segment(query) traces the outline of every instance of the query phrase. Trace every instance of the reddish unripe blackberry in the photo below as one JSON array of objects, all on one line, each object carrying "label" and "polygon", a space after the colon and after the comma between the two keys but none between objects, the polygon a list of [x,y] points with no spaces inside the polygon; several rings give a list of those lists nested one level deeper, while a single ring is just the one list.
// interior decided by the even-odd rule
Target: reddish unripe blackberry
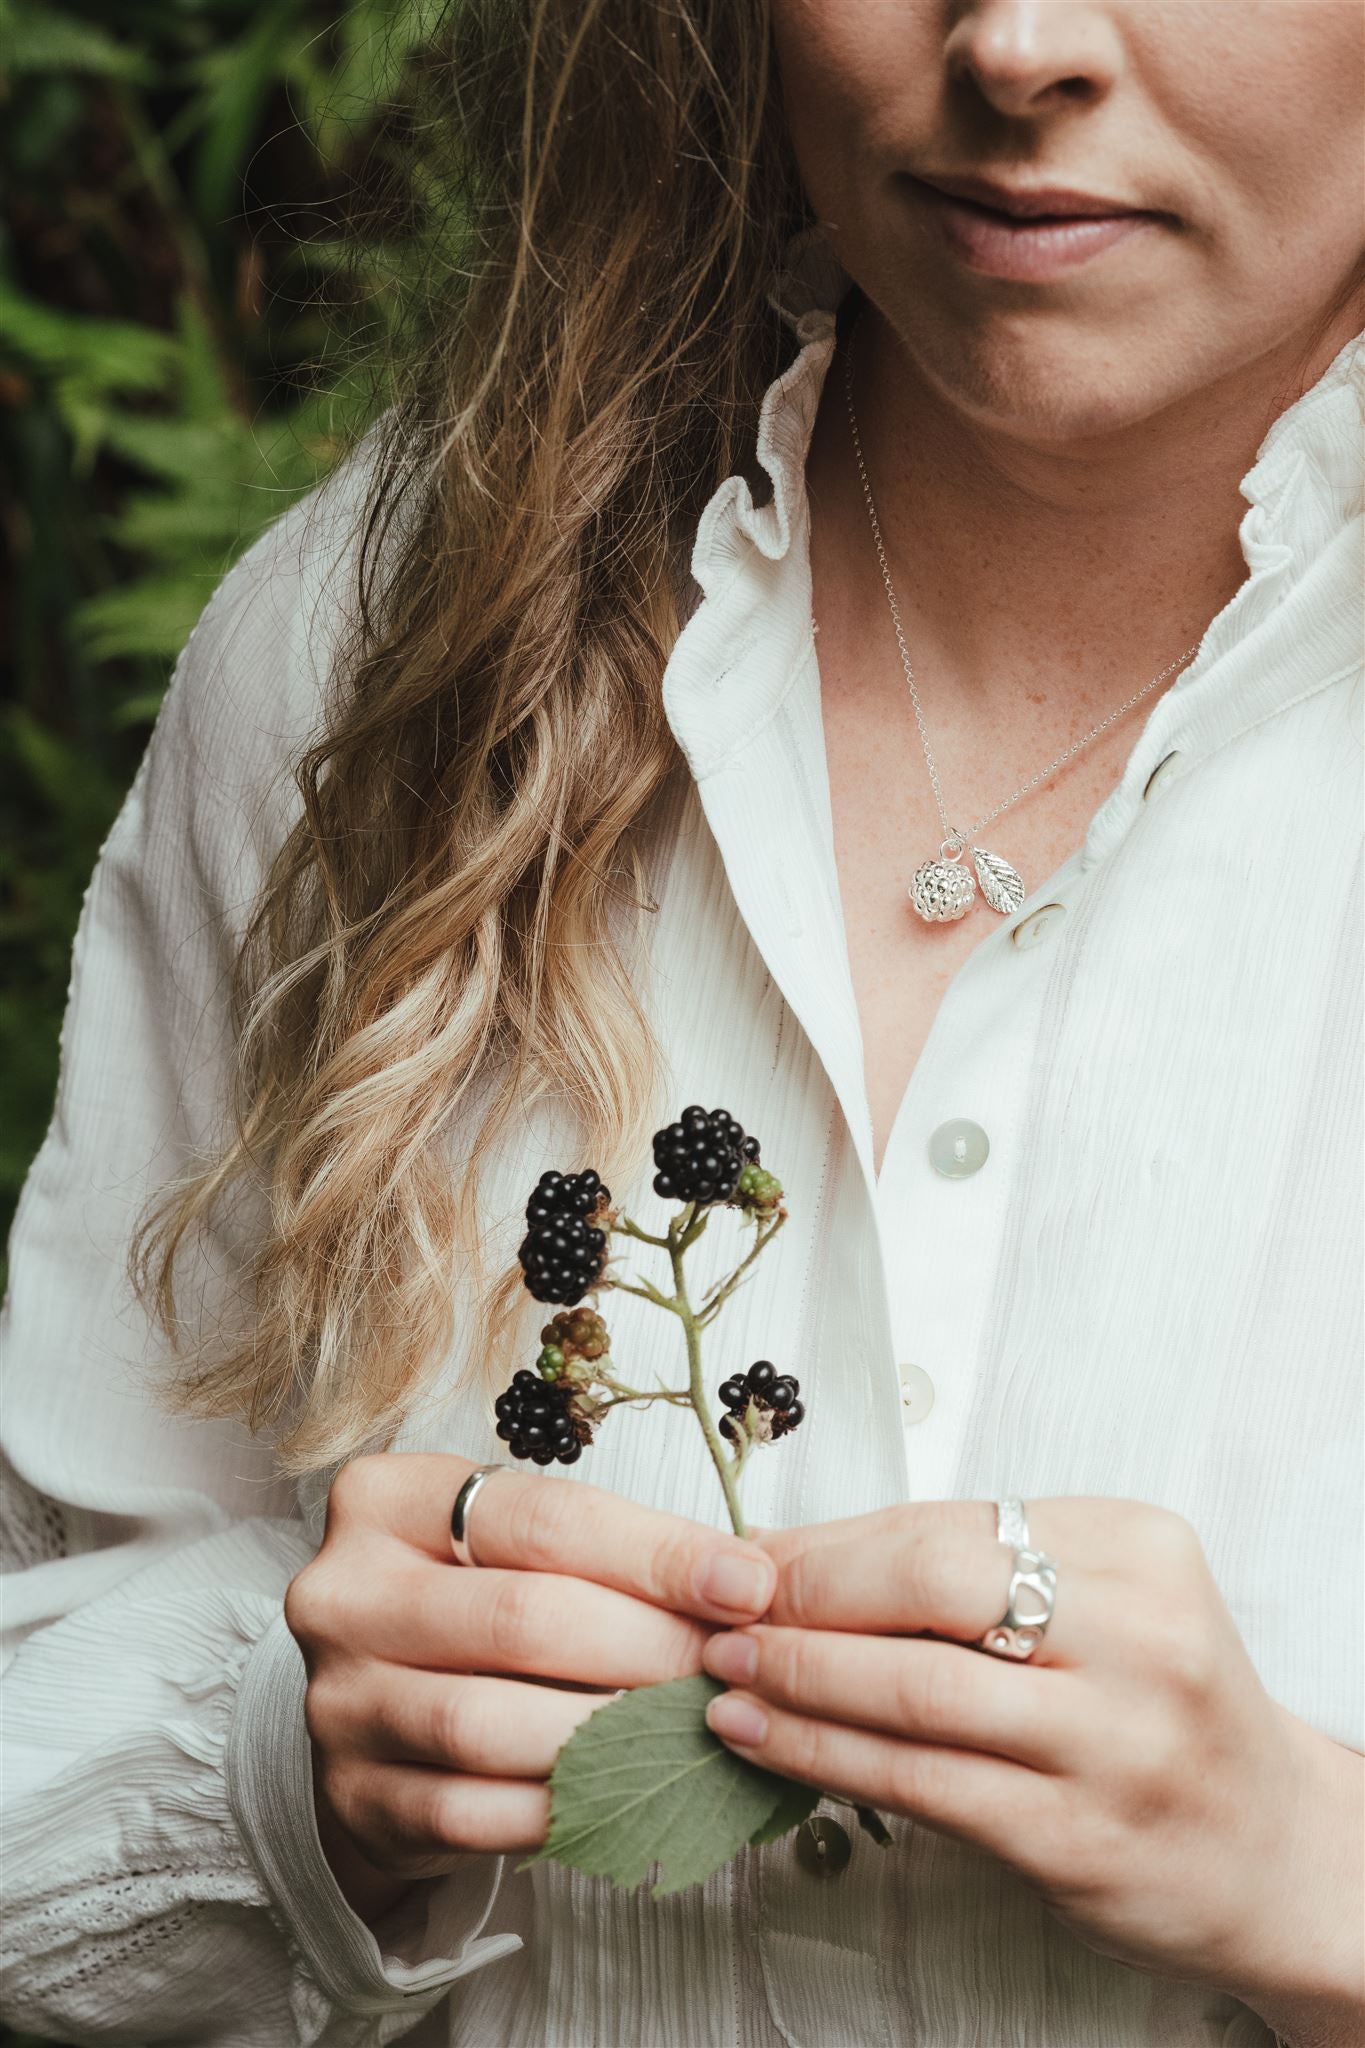
[{"label": "reddish unripe blackberry", "polygon": [[567,1465],[577,1461],[585,1444],[592,1442],[591,1429],[571,1410],[572,1387],[548,1383],[540,1374],[522,1368],[495,1402],[496,1433],[516,1458],[544,1465],[556,1461]]},{"label": "reddish unripe blackberry", "polygon": [[730,1201],[735,1195],[744,1167],[759,1163],[759,1139],[749,1136],[729,1111],[719,1108],[708,1111],[698,1104],[687,1107],[678,1120],[653,1134],[654,1190],[666,1199],[703,1204]]},{"label": "reddish unripe blackberry", "polygon": [[593,1220],[610,1206],[610,1192],[593,1169],[568,1175],[551,1170],[542,1175],[526,1206],[528,1231],[517,1252],[526,1287],[535,1299],[548,1303],[575,1304],[600,1281],[607,1257],[607,1233]]}]

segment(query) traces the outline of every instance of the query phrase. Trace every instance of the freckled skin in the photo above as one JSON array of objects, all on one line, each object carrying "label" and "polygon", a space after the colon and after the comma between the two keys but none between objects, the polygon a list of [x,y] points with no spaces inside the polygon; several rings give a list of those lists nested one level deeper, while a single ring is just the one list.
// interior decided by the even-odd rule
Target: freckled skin
[{"label": "freckled skin", "polygon": [[[1345,0],[772,0],[786,118],[805,186],[846,269],[867,296],[857,329],[855,397],[869,473],[949,819],[969,828],[1134,695],[1202,633],[1244,580],[1239,486],[1269,425],[1363,323],[1361,181],[1341,171],[1365,158],[1361,81],[1365,10]],[[997,918],[980,904],[958,924],[927,927],[907,907],[905,883],[944,836],[900,662],[852,451],[839,354],[826,381],[808,455],[812,587],[838,864],[879,1162],[905,1087],[951,978]],[[1155,216],[1101,257],[1046,283],[980,275],[959,261],[907,176],[984,175],[1013,187],[1067,186]],[[978,834],[1037,887],[1079,846],[1168,681]]]}]

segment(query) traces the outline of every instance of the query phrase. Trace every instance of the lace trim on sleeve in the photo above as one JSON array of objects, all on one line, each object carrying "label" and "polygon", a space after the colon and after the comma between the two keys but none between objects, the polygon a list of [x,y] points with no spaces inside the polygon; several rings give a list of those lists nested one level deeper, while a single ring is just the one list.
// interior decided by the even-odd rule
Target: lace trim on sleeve
[{"label": "lace trim on sleeve", "polygon": [[[42,1783],[6,1810],[5,2010],[18,2023],[42,2033],[79,2033],[126,1994],[158,2021],[170,2010],[192,2027],[218,2008],[232,2014],[247,1993],[271,1997],[275,2027],[262,2010],[260,2039],[296,2042],[304,2048],[358,2048],[406,2033],[438,1995],[406,1999],[400,2012],[344,2012],[323,1992],[251,1861],[233,1820],[225,1780],[225,1752],[241,1677],[261,1636],[278,1613],[278,1602],[262,1594],[220,1588],[214,1592],[84,1608],[40,1631],[21,1647],[7,1681],[7,1741],[21,1746]],[[69,1743],[105,1713],[113,1732],[75,1759],[43,1770],[43,1735],[56,1726]],[[118,1697],[101,1692],[102,1665],[109,1672],[111,1631],[119,1637]],[[147,1701],[159,1692],[163,1711],[149,1728]],[[136,1716],[141,1725],[117,1732],[124,1715]],[[72,1695],[85,1701],[73,1716]]]}]

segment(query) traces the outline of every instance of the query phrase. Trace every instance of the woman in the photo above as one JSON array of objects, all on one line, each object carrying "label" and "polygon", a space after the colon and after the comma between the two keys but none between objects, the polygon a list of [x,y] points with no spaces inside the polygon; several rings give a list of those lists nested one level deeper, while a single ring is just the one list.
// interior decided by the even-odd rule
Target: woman
[{"label": "woman", "polygon": [[[10,1601],[7,2019],[81,2040],[665,2044],[1351,2042],[1360,2028],[1359,1449],[1361,252],[1358,8],[1106,0],[774,1],[771,31],[758,6],[463,6],[450,67],[480,258],[387,430],[231,572],[193,637],[82,912],[56,1115],[15,1225],[5,1427],[21,1553]],[[799,1369],[809,1421],[745,1482],[758,1542],[721,1535],[710,1468],[667,1411],[618,1417],[572,1474],[493,1477],[470,1518],[476,1570],[451,1559],[450,1506],[473,1466],[498,1460],[490,1395],[539,1322],[505,1283],[527,1190],[547,1165],[597,1164],[631,1208],[648,1207],[650,1129],[694,1099],[731,1106],[782,1172],[793,1220],[732,1309],[725,1369],[763,1353]],[[713,1726],[743,1753],[888,1815],[892,1846],[848,1838],[847,1809],[661,1901],[520,1858],[543,1838],[553,1754],[605,1692],[704,1667],[727,1682]],[[647,1302],[610,1295],[614,1350],[675,1371]],[[997,1626],[1021,1571],[1053,1616],[1003,1644]]]}]

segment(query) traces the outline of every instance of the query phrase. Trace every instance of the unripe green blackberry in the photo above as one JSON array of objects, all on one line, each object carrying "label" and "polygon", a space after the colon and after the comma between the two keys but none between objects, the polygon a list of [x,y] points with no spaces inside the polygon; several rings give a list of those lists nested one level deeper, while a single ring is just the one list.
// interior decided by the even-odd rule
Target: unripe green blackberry
[{"label": "unripe green blackberry", "polygon": [[738,1180],[734,1200],[753,1215],[769,1216],[778,1206],[785,1191],[777,1176],[754,1163],[743,1167]]}]

